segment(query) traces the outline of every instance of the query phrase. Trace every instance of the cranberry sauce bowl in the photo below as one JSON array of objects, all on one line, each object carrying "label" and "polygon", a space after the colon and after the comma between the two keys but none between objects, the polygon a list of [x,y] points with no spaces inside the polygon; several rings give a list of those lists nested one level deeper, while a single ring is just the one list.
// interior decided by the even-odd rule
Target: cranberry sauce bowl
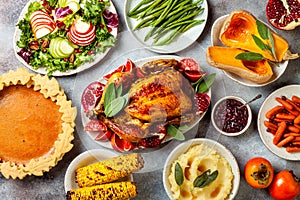
[{"label": "cranberry sauce bowl", "polygon": [[252,119],[252,114],[250,106],[248,105],[242,106],[246,103],[242,98],[235,96],[227,96],[222,98],[214,105],[211,116],[212,122],[214,127],[221,133],[228,136],[236,136],[241,134],[245,132],[249,127],[251,123]]}]

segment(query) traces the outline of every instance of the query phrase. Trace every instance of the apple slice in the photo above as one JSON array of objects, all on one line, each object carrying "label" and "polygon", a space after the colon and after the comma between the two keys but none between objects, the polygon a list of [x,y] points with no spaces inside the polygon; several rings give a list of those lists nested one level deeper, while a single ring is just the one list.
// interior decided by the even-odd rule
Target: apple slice
[{"label": "apple slice", "polygon": [[81,18],[76,20],[75,21],[72,25],[67,35],[68,35],[68,38],[75,44],[81,46],[86,46],[90,44],[95,40],[96,36],[96,30],[95,26],[91,23],[83,22]]},{"label": "apple slice", "polygon": [[50,29],[46,26],[42,26],[42,27],[35,29],[34,34],[35,39],[38,39],[43,37],[47,35],[52,32],[52,29]]},{"label": "apple slice", "polygon": [[30,16],[30,22],[32,30],[34,34],[35,39],[37,39],[41,38],[55,30],[56,26],[55,22],[49,14],[42,10],[36,10],[38,11],[34,11]]}]

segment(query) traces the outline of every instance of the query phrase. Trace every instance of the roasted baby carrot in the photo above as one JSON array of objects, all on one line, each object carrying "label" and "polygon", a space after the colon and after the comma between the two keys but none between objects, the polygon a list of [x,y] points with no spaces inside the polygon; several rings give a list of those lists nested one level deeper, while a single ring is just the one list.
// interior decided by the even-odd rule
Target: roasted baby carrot
[{"label": "roasted baby carrot", "polygon": [[280,112],[285,108],[282,106],[278,106],[280,105],[276,106],[268,111],[267,111],[265,115],[267,119],[268,118],[269,119],[276,115],[276,114]]},{"label": "roasted baby carrot", "polygon": [[298,103],[300,103],[300,97],[299,97],[295,95],[292,96],[292,101]]},{"label": "roasted baby carrot", "polygon": [[298,142],[300,142],[300,135],[298,136],[296,136],[293,141]]},{"label": "roasted baby carrot", "polygon": [[291,125],[287,127],[288,130],[295,133],[299,133],[300,131],[300,129],[295,126],[294,126]]},{"label": "roasted baby carrot", "polygon": [[289,133],[284,133],[284,137],[283,135],[284,138],[291,136],[295,136],[294,137],[300,136],[300,133],[288,132]]},{"label": "roasted baby carrot", "polygon": [[290,153],[300,152],[300,147],[286,147],[286,151]]},{"label": "roasted baby carrot", "polygon": [[294,124],[300,124],[300,115],[298,115],[294,120]]},{"label": "roasted baby carrot", "polygon": [[291,122],[294,120],[283,119],[277,118],[272,119],[275,120],[273,121],[277,123],[284,122]]},{"label": "roasted baby carrot", "polygon": [[277,113],[276,116],[276,118],[287,120],[293,120],[297,117],[293,115],[288,113]]},{"label": "roasted baby carrot", "polygon": [[294,109],[298,111],[299,113],[300,111],[300,107],[299,107],[292,101],[288,99],[286,101],[292,105]]},{"label": "roasted baby carrot", "polygon": [[288,144],[289,142],[293,141],[294,137],[295,136],[290,136],[288,137],[287,137],[280,141],[277,145],[278,147],[282,147]]},{"label": "roasted baby carrot", "polygon": [[296,141],[295,143],[293,140],[292,145],[299,146],[300,146],[300,141],[298,142]]},{"label": "roasted baby carrot", "polygon": [[264,124],[267,128],[268,128],[272,130],[275,130],[275,132],[278,128],[279,127],[275,124],[269,121],[266,121],[265,119]]},{"label": "roasted baby carrot", "polygon": [[295,109],[286,109],[288,112],[296,116],[300,115],[300,111],[299,111]]},{"label": "roasted baby carrot", "polygon": [[288,109],[293,109],[293,106],[291,104],[279,97],[276,97],[275,100],[281,104],[284,105],[282,106]]},{"label": "roasted baby carrot", "polygon": [[287,126],[286,122],[280,122],[279,126],[273,139],[273,144],[277,145],[281,139]]}]

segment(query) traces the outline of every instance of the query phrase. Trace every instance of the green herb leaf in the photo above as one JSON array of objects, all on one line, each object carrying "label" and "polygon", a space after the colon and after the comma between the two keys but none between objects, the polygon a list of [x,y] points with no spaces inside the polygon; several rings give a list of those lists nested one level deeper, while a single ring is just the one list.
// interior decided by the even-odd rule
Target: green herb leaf
[{"label": "green herb leaf", "polygon": [[117,98],[113,100],[105,107],[104,112],[107,117],[112,117],[114,116],[122,110],[126,101],[125,98],[121,97],[119,98]]},{"label": "green herb leaf", "polygon": [[254,35],[252,35],[252,37],[257,46],[262,50],[265,50],[267,48],[266,45],[261,39]]},{"label": "green herb leaf", "polygon": [[119,97],[122,95],[122,84],[120,84],[116,89],[116,96]]},{"label": "green herb leaf", "polygon": [[104,101],[104,107],[108,107],[107,106],[110,102],[116,98],[116,92],[115,88],[114,83],[110,83],[107,87],[105,92]]},{"label": "green herb leaf", "polygon": [[259,34],[261,38],[265,40],[269,39],[268,30],[269,30],[261,21],[257,20],[256,21],[257,29]]},{"label": "green herb leaf", "polygon": [[274,40],[273,35],[272,35],[270,30],[268,28],[268,35],[272,48],[272,50],[271,51],[273,56],[276,61],[278,61],[276,54]]},{"label": "green herb leaf", "polygon": [[181,186],[183,183],[184,179],[183,172],[182,168],[178,162],[177,162],[175,166],[175,171],[174,176],[175,174],[175,180],[178,186]]},{"label": "green herb leaf", "polygon": [[207,170],[200,175],[194,180],[193,185],[195,187],[199,187],[203,185],[203,184],[207,179],[210,172],[210,169]]},{"label": "green herb leaf", "polygon": [[185,139],[185,137],[181,131],[180,132],[179,128],[173,125],[169,124],[167,127],[167,133],[173,137],[173,138],[177,140],[181,140],[181,141]]},{"label": "green herb leaf", "polygon": [[214,73],[212,74],[211,74],[206,77],[204,77],[203,81],[199,84],[196,91],[197,93],[201,93],[205,92],[210,88],[213,83],[215,79],[216,74]]},{"label": "green herb leaf", "polygon": [[210,184],[217,178],[218,174],[218,170],[216,170],[210,174],[210,169],[206,171],[196,178],[193,183],[194,187],[197,187],[202,188],[208,186]]},{"label": "green herb leaf", "polygon": [[115,83],[110,83],[107,87],[105,91],[104,102],[104,112],[107,117],[112,117],[119,113],[127,104],[128,103],[129,95],[128,93],[123,96],[121,96],[122,92],[122,85],[120,85],[116,88],[114,84]]},{"label": "green herb leaf", "polygon": [[262,55],[258,53],[250,52],[245,52],[238,54],[235,58],[240,60],[253,61],[257,61],[262,60],[264,59]]}]

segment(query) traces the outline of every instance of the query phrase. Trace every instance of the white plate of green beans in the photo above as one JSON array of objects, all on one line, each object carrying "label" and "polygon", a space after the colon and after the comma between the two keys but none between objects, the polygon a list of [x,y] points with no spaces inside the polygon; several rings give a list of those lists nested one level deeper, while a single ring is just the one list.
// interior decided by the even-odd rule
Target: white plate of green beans
[{"label": "white plate of green beans", "polygon": [[125,17],[125,21],[128,29],[135,39],[137,40],[150,50],[159,53],[176,53],[190,46],[196,41],[203,31],[205,27],[208,15],[208,6],[206,0],[126,0],[124,9]]}]

